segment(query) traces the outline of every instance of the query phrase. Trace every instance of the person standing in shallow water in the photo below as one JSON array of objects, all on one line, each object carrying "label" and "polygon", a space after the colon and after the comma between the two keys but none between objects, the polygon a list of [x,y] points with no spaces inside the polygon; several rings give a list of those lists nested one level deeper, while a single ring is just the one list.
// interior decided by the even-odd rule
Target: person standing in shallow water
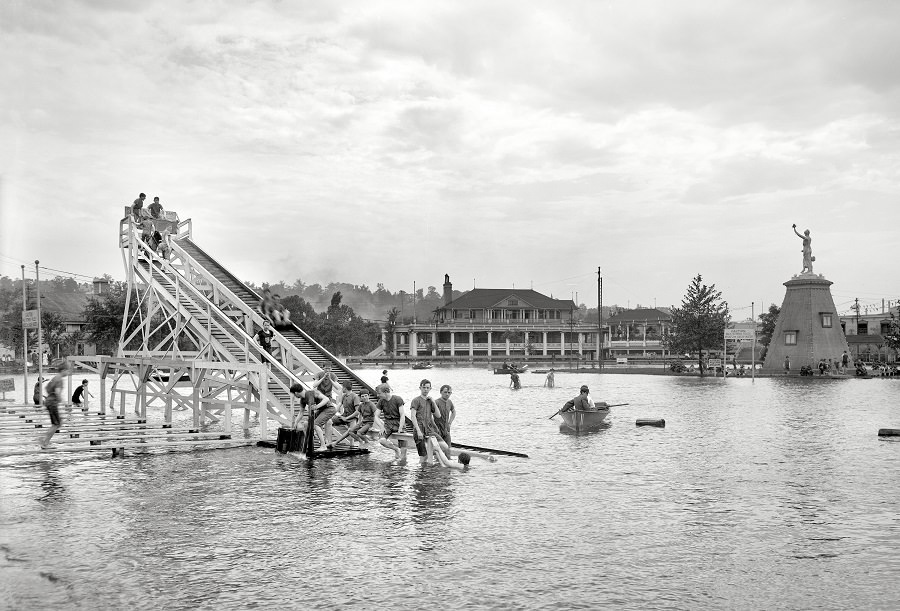
[{"label": "person standing in shallow water", "polygon": [[42,399],[42,386],[44,379],[43,377],[39,377],[34,386],[33,393],[33,401],[35,406],[41,405]]},{"label": "person standing in shallow water", "polygon": [[518,373],[514,371],[510,374],[510,387],[514,389],[520,389],[521,385]]},{"label": "person standing in shallow water", "polygon": [[46,388],[47,392],[47,396],[45,402],[51,421],[51,425],[45,437],[39,439],[41,449],[48,449],[50,441],[54,434],[60,429],[61,421],[58,408],[63,396],[63,379],[68,370],[68,363],[62,359],[53,363],[58,372],[48,383]]},{"label": "person standing in shallow water", "polygon": [[82,399],[86,400],[88,396],[93,397],[93,396],[88,390],[88,380],[84,379],[79,387],[77,387],[72,396],[72,401],[73,405],[80,407],[82,406]]},{"label": "person standing in shallow water", "polygon": [[447,445],[451,444],[451,435],[450,431],[451,425],[456,415],[455,405],[450,397],[452,390],[451,386],[445,384],[440,387],[440,396],[435,402],[441,415],[435,415],[434,421],[438,428],[441,437]]},{"label": "person standing in shallow water", "polygon": [[547,374],[544,385],[544,387],[551,388],[555,388],[555,377],[554,370],[552,367]]}]

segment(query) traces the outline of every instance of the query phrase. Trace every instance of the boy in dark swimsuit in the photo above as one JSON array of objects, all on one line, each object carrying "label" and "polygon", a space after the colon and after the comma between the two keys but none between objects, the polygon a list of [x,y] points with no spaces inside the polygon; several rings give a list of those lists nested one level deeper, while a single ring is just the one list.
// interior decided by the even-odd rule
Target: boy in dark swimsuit
[{"label": "boy in dark swimsuit", "polygon": [[72,401],[73,405],[80,407],[82,406],[82,397],[88,398],[86,396],[94,397],[88,390],[88,380],[84,379],[82,383],[74,392],[72,396]]},{"label": "boy in dark swimsuit", "polygon": [[381,438],[379,442],[383,446],[394,451],[396,461],[405,461],[406,457],[406,447],[400,447],[398,443],[390,438],[394,433],[403,432],[403,425],[405,422],[405,415],[402,410],[404,403],[403,399],[398,396],[392,394],[390,388],[381,388],[380,397],[376,408],[382,411],[382,419],[384,423],[384,430]]},{"label": "boy in dark swimsuit", "polygon": [[[270,355],[272,354],[272,340],[274,336],[274,332],[271,328],[271,325],[268,320],[264,320],[262,329],[256,334],[256,341],[264,351]],[[265,361],[268,365],[268,360]]]},{"label": "boy in dark swimsuit", "polygon": [[410,405],[411,418],[414,428],[414,436],[417,452],[420,458],[420,462],[424,464],[430,461],[431,447],[430,437],[440,436],[440,432],[435,422],[435,417],[440,417],[441,413],[429,395],[431,388],[430,380],[424,379],[420,383],[420,396],[414,398]]}]

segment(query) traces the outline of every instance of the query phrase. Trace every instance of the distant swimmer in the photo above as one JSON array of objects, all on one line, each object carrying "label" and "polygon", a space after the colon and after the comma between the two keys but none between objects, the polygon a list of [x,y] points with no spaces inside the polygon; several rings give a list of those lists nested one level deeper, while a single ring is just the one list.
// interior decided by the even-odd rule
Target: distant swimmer
[{"label": "distant swimmer", "polygon": [[514,389],[520,389],[521,387],[520,379],[518,373],[514,371],[510,375],[510,387]]},{"label": "distant swimmer", "polygon": [[468,468],[470,461],[470,455],[466,452],[462,452],[458,454],[456,463],[450,460],[439,445],[435,445],[434,452],[439,462],[443,467],[462,471]]},{"label": "distant swimmer", "polygon": [[552,367],[547,374],[544,384],[544,387],[551,388],[555,388],[555,377],[554,370]]},{"label": "distant swimmer", "polygon": [[[493,463],[497,460],[495,456],[490,454],[469,450],[459,451],[452,449],[452,447],[439,438],[434,436],[429,438],[429,442],[435,455],[442,466],[461,470],[468,466],[471,458],[476,457]],[[454,463],[450,460],[456,454],[458,463]]]}]

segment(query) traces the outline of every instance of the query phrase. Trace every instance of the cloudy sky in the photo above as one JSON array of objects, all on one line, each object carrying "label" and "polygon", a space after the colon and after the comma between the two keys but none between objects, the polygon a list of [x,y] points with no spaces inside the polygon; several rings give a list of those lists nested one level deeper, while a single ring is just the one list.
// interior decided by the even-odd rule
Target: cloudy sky
[{"label": "cloudy sky", "polygon": [[811,230],[815,270],[830,279],[838,311],[846,311],[855,296],[868,305],[900,297],[897,266],[900,204],[900,2],[663,2],[495,2],[259,1],[9,0],[0,5],[0,274],[17,277],[23,261],[90,276],[106,273],[125,278],[116,237],[122,209],[142,191],[192,221],[196,242],[245,280],[382,283],[392,291],[442,284],[446,272],[456,287],[526,287],[596,306],[598,266],[603,268],[604,304],[677,305],[694,274],[721,290],[738,318],[784,298],[783,282],[801,270],[801,242],[790,226]]}]

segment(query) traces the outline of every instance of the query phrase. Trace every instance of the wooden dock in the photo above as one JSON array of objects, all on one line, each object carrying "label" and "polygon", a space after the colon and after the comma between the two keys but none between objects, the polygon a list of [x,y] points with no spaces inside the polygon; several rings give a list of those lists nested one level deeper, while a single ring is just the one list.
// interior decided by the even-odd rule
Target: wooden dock
[{"label": "wooden dock", "polygon": [[100,414],[75,407],[60,407],[61,428],[53,437],[47,450],[39,446],[39,439],[44,436],[51,423],[47,409],[24,405],[11,405],[0,408],[0,459],[15,456],[84,452],[111,452],[112,456],[122,456],[126,450],[135,451],[178,449],[219,449],[255,445],[256,439],[233,439],[231,435],[218,432],[201,432],[199,428],[168,423],[151,423],[143,418],[127,418],[121,415]]}]

